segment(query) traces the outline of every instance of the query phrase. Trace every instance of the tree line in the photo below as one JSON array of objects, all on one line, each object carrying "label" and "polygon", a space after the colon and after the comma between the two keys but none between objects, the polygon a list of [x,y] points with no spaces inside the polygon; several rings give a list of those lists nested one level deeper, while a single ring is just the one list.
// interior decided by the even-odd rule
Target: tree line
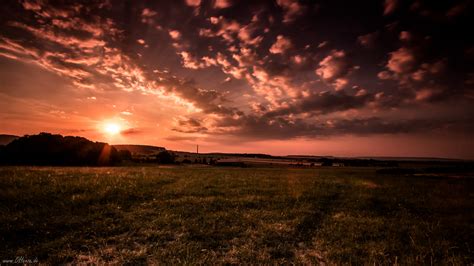
[{"label": "tree line", "polygon": [[57,134],[41,133],[37,135],[26,135],[15,140],[4,146],[0,146],[0,163],[11,165],[41,165],[84,166],[100,166],[115,165],[121,162],[122,158],[129,156],[124,152],[120,152],[112,146],[106,143],[98,142],[94,142],[82,137],[68,136],[64,136]]}]

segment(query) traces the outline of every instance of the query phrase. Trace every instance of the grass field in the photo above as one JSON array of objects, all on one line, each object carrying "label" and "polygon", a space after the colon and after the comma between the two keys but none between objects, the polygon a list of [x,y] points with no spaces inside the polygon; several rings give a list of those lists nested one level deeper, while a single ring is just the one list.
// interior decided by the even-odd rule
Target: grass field
[{"label": "grass field", "polygon": [[474,179],[468,178],[426,177],[377,175],[374,168],[259,169],[249,168],[178,167],[174,168],[144,167],[90,168],[46,167],[2,167],[0,171],[0,261],[22,257],[26,259],[35,258],[41,263],[51,264],[66,263],[192,263],[259,263],[396,264],[474,264]]}]

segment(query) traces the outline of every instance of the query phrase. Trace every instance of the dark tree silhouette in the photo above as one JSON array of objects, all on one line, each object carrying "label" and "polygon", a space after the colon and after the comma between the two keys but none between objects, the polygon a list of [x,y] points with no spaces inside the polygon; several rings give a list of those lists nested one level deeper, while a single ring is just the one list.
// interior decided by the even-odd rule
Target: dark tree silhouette
[{"label": "dark tree silhouette", "polygon": [[83,137],[79,137],[55,135],[48,133],[39,133],[41,134],[21,137],[4,146],[0,151],[0,162],[4,164],[25,165],[87,165],[91,166],[114,165],[120,162],[120,156],[116,149],[107,143],[95,142],[90,141]]},{"label": "dark tree silhouette", "polygon": [[128,150],[119,150],[118,153],[121,160],[132,160],[132,153]]},{"label": "dark tree silhouette", "polygon": [[156,159],[158,163],[167,164],[171,164],[175,163],[175,156],[173,153],[166,151],[162,151],[156,155]]}]

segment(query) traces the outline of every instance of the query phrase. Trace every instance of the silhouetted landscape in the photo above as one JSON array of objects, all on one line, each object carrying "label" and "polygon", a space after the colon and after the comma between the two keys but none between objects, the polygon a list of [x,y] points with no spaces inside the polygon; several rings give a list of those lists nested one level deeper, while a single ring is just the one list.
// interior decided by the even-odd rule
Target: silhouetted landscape
[{"label": "silhouetted landscape", "polygon": [[140,145],[111,145],[82,138],[46,133],[13,138],[9,143],[0,147],[1,217],[1,243],[0,256],[8,258],[18,256],[47,264],[80,263],[169,263],[186,264],[247,262],[257,264],[266,262],[311,264],[384,262],[392,264],[444,263],[465,264],[473,260],[471,249],[473,236],[472,224],[473,214],[474,162],[465,160],[426,158],[388,158],[380,159],[307,156],[274,156],[266,154],[212,153],[193,153],[167,150],[163,147]]},{"label": "silhouetted landscape", "polygon": [[[441,158],[389,158],[343,158],[328,156],[273,156],[268,154],[234,153],[194,153],[178,151],[169,151],[163,147],[144,145],[110,145],[106,143],[94,142],[82,137],[68,136],[62,136],[58,134],[41,133],[37,135],[27,135],[22,137],[14,136],[7,137],[6,145],[0,145],[0,163],[6,165],[27,165],[72,166],[76,165],[97,166],[126,165],[130,163],[136,163],[141,164],[146,163],[177,164],[191,164],[195,163],[218,166],[234,166],[247,167],[264,166],[268,167],[275,166],[314,167],[318,166],[382,167],[386,167],[378,172],[383,173],[413,174],[423,172],[468,172],[473,170],[473,161],[465,160]],[[402,166],[416,165],[419,169],[412,169]]]}]

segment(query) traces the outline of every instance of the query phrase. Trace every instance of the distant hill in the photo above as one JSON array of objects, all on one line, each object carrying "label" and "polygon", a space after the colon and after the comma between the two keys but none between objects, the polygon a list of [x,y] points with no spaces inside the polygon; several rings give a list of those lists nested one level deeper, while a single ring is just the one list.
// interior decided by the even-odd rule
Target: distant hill
[{"label": "distant hill", "polygon": [[377,157],[356,157],[354,158],[361,159],[371,159],[375,160],[392,161],[420,161],[433,162],[437,162],[448,161],[446,162],[453,161],[462,161],[461,159],[451,158],[428,157],[399,157],[383,156],[379,156]]},{"label": "distant hill", "polygon": [[167,150],[163,147],[147,145],[139,145],[127,144],[125,145],[112,145],[119,151],[128,151],[130,152],[134,155],[149,155],[156,154],[158,153]]},{"label": "distant hill", "polygon": [[0,146],[0,163],[10,165],[85,165],[89,166],[114,165],[121,161],[121,153],[118,152],[117,149],[106,143],[94,142],[82,137],[54,135],[49,133],[41,133],[37,135],[25,135],[14,140],[4,146]]},{"label": "distant hill", "polygon": [[14,140],[18,138],[19,138],[19,136],[3,134],[0,134],[0,145],[6,145],[13,141]]}]

